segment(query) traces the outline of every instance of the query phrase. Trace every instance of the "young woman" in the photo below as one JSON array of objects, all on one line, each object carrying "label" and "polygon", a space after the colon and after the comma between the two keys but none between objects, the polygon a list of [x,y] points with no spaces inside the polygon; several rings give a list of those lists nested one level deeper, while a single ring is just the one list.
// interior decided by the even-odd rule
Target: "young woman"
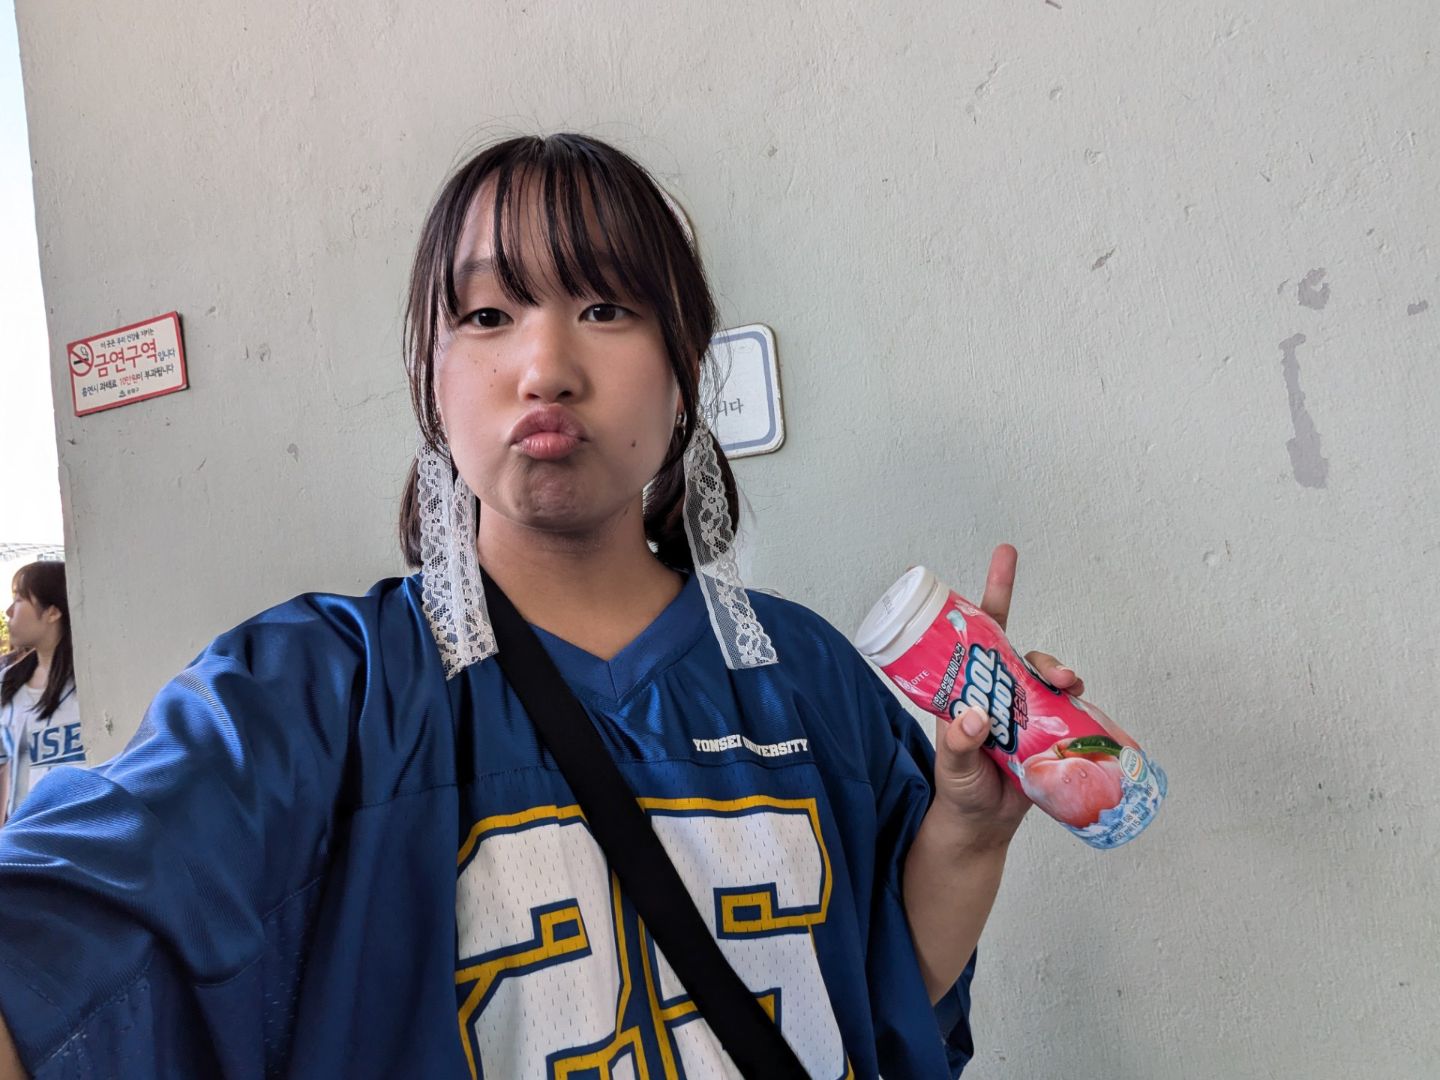
[{"label": "young woman", "polygon": [[[447,182],[424,225],[409,292],[407,363],[422,443],[403,503],[401,538],[420,575],[378,583],[365,597],[301,596],[222,635],[157,697],[129,749],[102,768],[53,776],[0,836],[0,1011],[30,1075],[664,1077],[735,1074],[607,866],[565,782],[500,670],[479,576],[488,575],[533,627],[628,782],[736,972],[766,1004],[810,1075],[823,1078],[956,1076],[969,1056],[970,963],[1026,803],[983,756],[984,718],[968,713],[941,731],[938,753],[842,635],[802,606],[739,588],[732,559],[735,484],[703,421],[702,361],[716,318],[699,259],[669,201],[638,164],[601,142],[570,135],[512,140],[479,153]],[[1014,576],[1014,549],[1002,545],[994,559],[984,605],[1003,621]],[[1050,657],[1031,654],[1042,675],[1063,687],[1079,683]]]},{"label": "young woman", "polygon": [[31,563],[18,570],[12,579],[12,602],[5,612],[15,656],[0,674],[0,823],[7,819],[41,777],[60,764],[84,764],[84,754],[73,672],[73,660],[64,564],[55,560]]}]

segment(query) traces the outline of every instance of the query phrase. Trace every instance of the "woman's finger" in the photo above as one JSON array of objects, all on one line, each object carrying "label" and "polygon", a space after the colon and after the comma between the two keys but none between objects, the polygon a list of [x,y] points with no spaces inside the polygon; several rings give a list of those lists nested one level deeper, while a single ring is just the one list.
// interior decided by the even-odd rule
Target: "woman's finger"
[{"label": "woman's finger", "polygon": [[1084,684],[1076,673],[1049,654],[1037,651],[1032,651],[1026,654],[1025,659],[1043,679],[1057,689],[1076,695],[1083,693]]},{"label": "woman's finger", "polygon": [[980,606],[982,610],[997,622],[1003,631],[1006,627],[1011,603],[1018,559],[1018,553],[1011,544],[1000,544],[994,549]]}]

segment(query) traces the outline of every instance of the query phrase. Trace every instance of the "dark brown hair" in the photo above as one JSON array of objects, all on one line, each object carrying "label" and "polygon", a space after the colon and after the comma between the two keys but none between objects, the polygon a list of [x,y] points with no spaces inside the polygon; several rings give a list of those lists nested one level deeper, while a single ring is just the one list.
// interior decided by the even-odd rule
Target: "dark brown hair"
[{"label": "dark brown hair", "polygon": [[[662,563],[684,571],[693,567],[684,527],[683,453],[694,435],[700,407],[700,364],[716,328],[716,308],[698,255],[681,222],[648,172],[628,155],[598,140],[578,134],[518,137],[490,146],[466,162],[447,181],[425,219],[410,278],[404,345],[413,407],[423,439],[437,450],[446,447],[434,391],[434,354],[441,331],[461,318],[455,280],[456,246],[477,192],[488,180],[495,184],[491,228],[496,275],[506,295],[515,303],[536,304],[536,276],[552,272],[560,287],[573,297],[631,295],[654,311],[683,402],[684,416],[660,470],[646,492],[644,530]],[[413,568],[421,565],[416,465],[412,464],[402,499],[399,532],[404,557]],[[521,236],[537,196],[549,266],[524,265]],[[716,444],[732,525],[738,525],[738,495],[730,467]]]},{"label": "dark brown hair", "polygon": [[[12,579],[12,593],[26,600],[41,613],[53,606],[61,611],[61,636],[54,653],[45,689],[38,702],[38,711],[40,719],[47,719],[54,713],[73,685],[73,655],[64,563],[57,561],[41,561],[28,564],[18,570]],[[38,654],[33,649],[8,667],[0,679],[0,707],[8,705],[20,688],[33,676],[39,662]]]}]

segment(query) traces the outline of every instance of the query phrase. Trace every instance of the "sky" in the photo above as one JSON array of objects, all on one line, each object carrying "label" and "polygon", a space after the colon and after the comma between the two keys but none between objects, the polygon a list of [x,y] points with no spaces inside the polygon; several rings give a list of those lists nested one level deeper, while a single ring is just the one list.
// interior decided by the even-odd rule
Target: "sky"
[{"label": "sky", "polygon": [[[6,462],[6,494],[0,502],[0,541],[58,543],[63,540],[50,377],[51,360],[40,280],[29,153],[13,0],[0,0],[0,238],[0,323],[0,459]],[[0,592],[8,596],[8,567],[0,567]]]}]

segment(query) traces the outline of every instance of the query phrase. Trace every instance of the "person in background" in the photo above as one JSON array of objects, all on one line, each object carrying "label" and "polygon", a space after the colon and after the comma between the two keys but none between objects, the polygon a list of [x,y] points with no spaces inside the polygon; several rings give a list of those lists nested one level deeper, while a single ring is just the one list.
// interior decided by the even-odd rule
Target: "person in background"
[{"label": "person in background", "polygon": [[6,611],[14,651],[0,674],[0,822],[6,821],[34,785],[56,765],[85,763],[73,669],[73,656],[64,562],[42,561],[23,566],[12,579],[12,601]]}]

